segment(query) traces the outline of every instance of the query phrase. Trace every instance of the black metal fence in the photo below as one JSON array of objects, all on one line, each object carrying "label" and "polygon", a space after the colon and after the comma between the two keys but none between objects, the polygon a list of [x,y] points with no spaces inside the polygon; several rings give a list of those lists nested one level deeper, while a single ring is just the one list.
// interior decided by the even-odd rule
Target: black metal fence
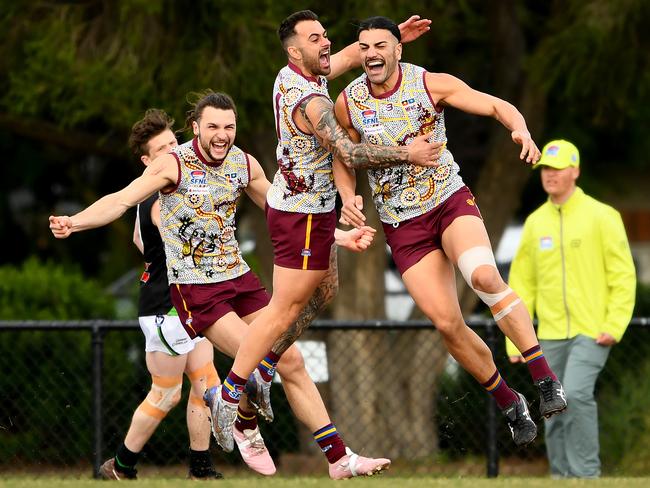
[{"label": "black metal fence", "polygon": [[[391,457],[400,473],[447,472],[471,465],[491,478],[501,471],[530,473],[545,469],[542,421],[539,439],[525,451],[516,450],[504,421],[483,389],[448,356],[437,332],[428,322],[348,322],[317,321],[299,342],[309,372],[317,384],[335,424],[350,447],[365,454]],[[46,468],[97,469],[123,439],[133,412],[149,390],[151,380],[144,363],[143,339],[136,321],[0,322],[0,471],[40,471]],[[601,417],[601,455],[606,471],[630,474],[650,473],[650,456],[642,446],[650,444],[650,415],[645,409],[650,395],[650,319],[636,318],[621,343],[615,347],[597,386]],[[318,469],[326,466],[307,429],[295,421],[279,383],[274,385],[271,393],[277,420],[261,426],[268,446],[285,474],[298,471],[292,467],[311,465]],[[188,440],[182,401],[165,419],[144,450],[142,464],[159,466],[186,464]],[[536,393],[525,366],[509,364],[505,356],[503,337],[491,319],[475,319],[468,322],[493,350],[497,365],[511,386],[524,393],[536,409]],[[212,449],[217,466],[242,466],[238,454],[225,454],[215,445]],[[218,354],[215,361],[220,375],[226,374],[232,361]]]}]

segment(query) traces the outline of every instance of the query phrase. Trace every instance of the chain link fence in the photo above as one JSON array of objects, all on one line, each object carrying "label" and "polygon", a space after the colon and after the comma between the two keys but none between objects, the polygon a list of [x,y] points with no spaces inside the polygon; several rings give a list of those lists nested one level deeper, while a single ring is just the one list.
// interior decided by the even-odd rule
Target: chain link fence
[{"label": "chain link fence", "polygon": [[[299,342],[309,373],[316,382],[334,423],[349,447],[366,455],[391,457],[394,462],[393,470],[404,474],[427,473],[461,473],[494,476],[499,472],[540,475],[546,472],[542,421],[538,439],[526,450],[516,450],[502,416],[482,388],[449,357],[436,330],[426,322],[374,322],[352,323],[322,321],[315,323]],[[145,367],[143,339],[136,322],[0,322],[0,471],[37,473],[55,469],[91,473],[103,459],[110,457],[124,437],[134,411],[150,388],[150,377]],[[648,319],[634,319],[621,344],[615,346],[597,385],[601,422],[601,455],[605,471],[614,474],[650,474],[650,415],[646,407],[650,392],[650,329]],[[261,421],[262,434],[282,473],[325,474],[325,462],[309,431],[295,420],[279,382],[271,388],[276,420],[270,425]],[[183,399],[161,425],[143,451],[139,467],[187,466],[188,440],[184,407],[190,384],[185,380]],[[509,364],[505,355],[503,337],[491,320],[479,319],[469,323],[493,349],[498,367],[511,386],[525,394],[536,412],[538,398],[525,366]],[[212,454],[219,469],[245,469],[238,453],[224,454],[213,441]],[[226,375],[232,361],[217,352],[215,360],[220,376]]]}]

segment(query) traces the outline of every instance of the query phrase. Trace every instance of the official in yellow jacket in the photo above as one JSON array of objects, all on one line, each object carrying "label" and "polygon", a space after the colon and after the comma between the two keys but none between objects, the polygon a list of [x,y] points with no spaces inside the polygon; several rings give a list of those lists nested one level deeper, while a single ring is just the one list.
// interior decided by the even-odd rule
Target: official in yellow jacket
[{"label": "official in yellow jacket", "polygon": [[[550,198],[526,219],[520,245],[511,266],[509,284],[519,295],[531,314],[537,316],[540,343],[550,366],[563,384],[568,403],[567,414],[546,420],[546,443],[552,475],[560,477],[599,477],[600,471],[597,409],[594,393],[596,380],[606,361],[612,346],[621,340],[633,313],[636,284],[635,270],[621,215],[613,208],[585,194],[576,184],[580,171],[579,151],[572,143],[557,139],[546,145],[535,168],[541,167],[541,182]],[[506,349],[513,363],[523,359],[512,343],[507,340]]]}]

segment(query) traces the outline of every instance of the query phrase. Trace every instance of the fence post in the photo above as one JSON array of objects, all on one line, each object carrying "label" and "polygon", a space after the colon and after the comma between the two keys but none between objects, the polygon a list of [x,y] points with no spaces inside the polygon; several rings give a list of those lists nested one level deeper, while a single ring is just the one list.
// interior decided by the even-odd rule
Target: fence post
[{"label": "fence post", "polygon": [[93,475],[97,480],[100,476],[99,469],[103,460],[103,432],[102,406],[103,386],[102,382],[103,372],[103,340],[104,332],[99,323],[92,324],[92,380],[93,398],[92,402],[93,420],[93,452],[94,456],[93,465]]},{"label": "fence post", "polygon": [[[498,476],[499,466],[499,454],[497,444],[497,418],[496,403],[491,397],[487,402],[487,453],[487,478],[494,478]],[[486,342],[494,358],[496,350],[496,345],[497,337],[495,329],[495,323],[491,320],[486,320]]]}]

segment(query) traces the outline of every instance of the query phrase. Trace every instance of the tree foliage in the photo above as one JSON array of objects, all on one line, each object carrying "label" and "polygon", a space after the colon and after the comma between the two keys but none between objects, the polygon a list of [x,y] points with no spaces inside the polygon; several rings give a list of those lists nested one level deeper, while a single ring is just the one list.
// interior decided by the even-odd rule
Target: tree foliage
[{"label": "tree foliage", "polygon": [[[574,138],[584,154],[586,179],[598,191],[591,168],[610,169],[612,162],[641,168],[647,165],[648,140],[643,129],[648,123],[648,25],[650,18],[648,3],[642,0],[573,0],[568,2],[446,1],[334,0],[318,7],[285,0],[231,0],[190,2],[186,0],[63,0],[58,2],[18,0],[0,3],[0,27],[3,33],[0,57],[0,147],[10,163],[0,189],[6,197],[0,200],[0,233],[13,236],[1,262],[17,262],[34,253],[68,261],[80,259],[83,270],[111,279],[139,261],[137,253],[123,250],[130,242],[131,223],[127,219],[88,237],[75,237],[76,244],[56,245],[48,235],[44,219],[53,211],[72,212],[128,182],[141,171],[141,165],[130,162],[125,143],[130,126],[150,106],[162,107],[182,122],[187,107],[186,94],[209,87],[232,94],[240,112],[238,144],[255,155],[270,174],[275,170],[273,118],[270,97],[275,73],[287,61],[275,34],[280,20],[296,9],[313,7],[318,12],[337,50],[354,40],[357,20],[380,13],[402,21],[414,12],[433,19],[432,32],[404,48],[404,59],[437,71],[453,73],[477,89],[506,97],[515,104],[531,83],[539,85],[542,119],[534,135],[540,145],[550,137]],[[508,136],[495,122],[451,111],[447,118],[450,146],[461,166],[463,177],[473,186],[498,134]],[[516,12],[511,21],[497,28],[496,16],[506,7]],[[358,72],[351,72],[331,84],[332,97]],[[510,203],[497,209],[507,214],[495,221],[506,221],[515,209]],[[528,199],[524,206],[527,210],[539,202]],[[518,150],[510,143],[507,158]]]}]

